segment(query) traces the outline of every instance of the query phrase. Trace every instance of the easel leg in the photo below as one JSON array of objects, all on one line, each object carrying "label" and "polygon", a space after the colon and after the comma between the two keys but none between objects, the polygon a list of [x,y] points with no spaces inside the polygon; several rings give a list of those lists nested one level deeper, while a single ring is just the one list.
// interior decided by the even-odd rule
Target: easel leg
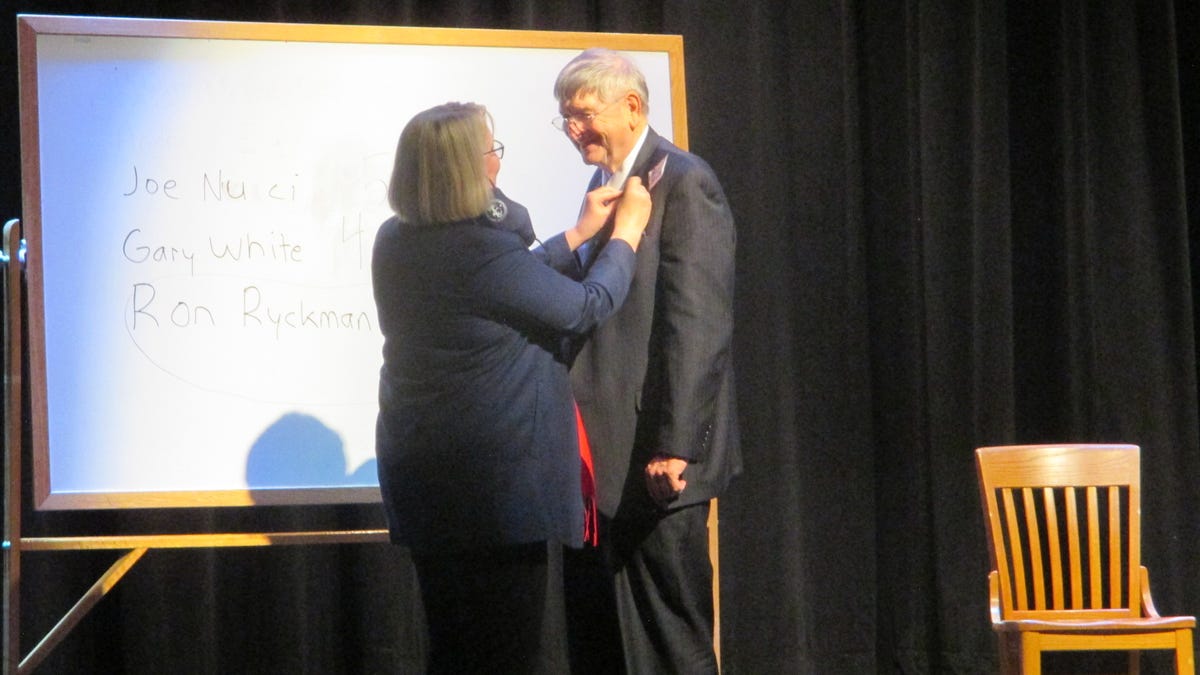
[{"label": "easel leg", "polygon": [[12,675],[18,672],[19,654],[19,549],[5,537],[3,554],[4,576],[3,601],[4,615],[3,656],[2,671],[4,675]]},{"label": "easel leg", "polygon": [[6,223],[3,230],[3,251],[6,262],[2,276],[3,320],[4,373],[4,484],[3,581],[3,659],[0,669],[6,675],[18,672],[19,649],[20,575],[21,500],[22,414],[23,317],[21,285],[22,267],[20,256],[21,229],[19,221],[14,219]]},{"label": "easel leg", "polygon": [[147,548],[138,548],[126,554],[116,561],[92,586],[56,625],[20,663],[17,673],[23,675],[32,671],[66,636],[146,552]]}]

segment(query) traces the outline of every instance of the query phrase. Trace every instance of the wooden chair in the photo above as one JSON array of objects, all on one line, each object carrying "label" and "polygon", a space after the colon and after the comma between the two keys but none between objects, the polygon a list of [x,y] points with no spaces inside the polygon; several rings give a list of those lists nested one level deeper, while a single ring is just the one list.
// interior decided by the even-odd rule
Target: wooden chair
[{"label": "wooden chair", "polygon": [[1112,650],[1129,651],[1130,673],[1138,673],[1139,649],[1174,650],[1176,674],[1194,675],[1193,634],[1194,616],[1159,617],[1152,600],[1147,569],[1140,562],[1140,450],[1136,445],[1029,445],[977,448],[976,458],[985,511],[992,570],[989,574],[990,610],[993,629],[998,637],[1002,673],[1040,674],[1042,652]]}]

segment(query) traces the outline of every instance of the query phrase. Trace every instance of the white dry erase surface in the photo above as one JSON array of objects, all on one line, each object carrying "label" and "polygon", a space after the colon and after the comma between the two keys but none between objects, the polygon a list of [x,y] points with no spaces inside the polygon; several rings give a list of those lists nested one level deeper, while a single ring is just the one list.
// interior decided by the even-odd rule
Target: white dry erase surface
[{"label": "white dry erase surface", "polygon": [[35,498],[38,509],[353,502],[379,499],[374,463],[376,395],[382,345],[370,285],[370,251],[377,226],[389,215],[385,192],[399,130],[416,112],[449,100],[476,101],[488,106],[506,151],[499,183],[509,196],[527,205],[543,239],[573,224],[591,169],[549,121],[558,111],[551,90],[557,71],[584,47],[603,43],[629,53],[645,72],[651,92],[651,123],[663,136],[678,138],[682,109],[682,53],[679,37],[21,16],[20,30],[24,229],[29,248],[31,385],[34,405]]}]

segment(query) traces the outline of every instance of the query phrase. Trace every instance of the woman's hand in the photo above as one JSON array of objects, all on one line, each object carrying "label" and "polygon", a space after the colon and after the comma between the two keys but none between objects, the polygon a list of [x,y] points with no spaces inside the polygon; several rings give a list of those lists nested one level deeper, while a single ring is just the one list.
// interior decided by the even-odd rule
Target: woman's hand
[{"label": "woman's hand", "polygon": [[626,241],[636,251],[649,218],[652,205],[650,194],[641,181],[640,177],[630,176],[626,181],[622,195],[617,205],[614,223],[613,237]]},{"label": "woman's hand", "polygon": [[568,246],[573,250],[591,238],[602,229],[616,207],[623,191],[607,186],[601,186],[587,193],[582,212],[574,228],[566,232]]}]

